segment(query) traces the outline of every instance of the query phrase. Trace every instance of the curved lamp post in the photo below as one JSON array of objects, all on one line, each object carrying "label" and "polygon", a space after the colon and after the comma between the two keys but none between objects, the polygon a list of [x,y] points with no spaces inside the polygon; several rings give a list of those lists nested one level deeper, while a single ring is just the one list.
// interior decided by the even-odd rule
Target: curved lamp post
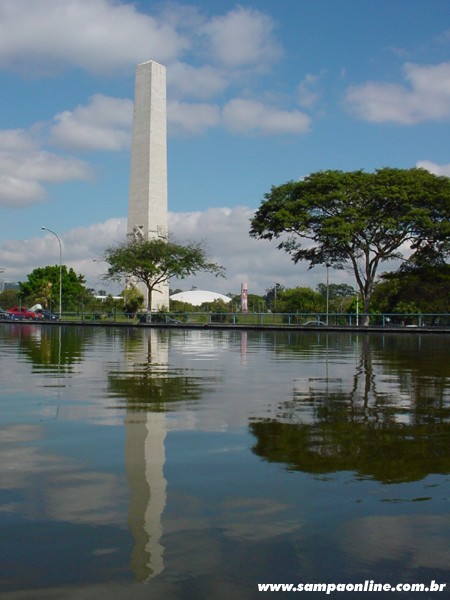
[{"label": "curved lamp post", "polygon": [[53,231],[43,226],[40,228],[53,234],[57,238],[59,245],[59,258],[60,256],[59,265],[59,317],[60,321],[62,317],[62,246],[61,241],[58,235]]}]

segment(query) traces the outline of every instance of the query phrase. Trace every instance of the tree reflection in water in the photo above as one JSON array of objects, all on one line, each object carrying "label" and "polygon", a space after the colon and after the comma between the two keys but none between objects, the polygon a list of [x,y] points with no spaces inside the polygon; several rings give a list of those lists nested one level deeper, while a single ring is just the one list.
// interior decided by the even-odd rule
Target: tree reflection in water
[{"label": "tree reflection in water", "polygon": [[168,340],[166,331],[156,330],[145,331],[129,331],[129,336],[124,347],[127,364],[125,370],[109,372],[108,377],[109,396],[119,399],[119,405],[129,411],[139,411],[166,412],[171,410],[171,404],[182,402],[197,402],[201,397],[206,383],[205,376],[195,376],[189,370],[172,368],[168,367]]},{"label": "tree reflection in water", "polygon": [[74,365],[79,364],[83,361],[86,347],[90,345],[95,334],[94,330],[87,327],[75,326],[67,327],[63,325],[52,325],[28,323],[13,324],[9,327],[4,329],[3,334],[4,341],[16,345],[20,357],[32,364],[33,372],[60,373],[69,373],[73,371]]},{"label": "tree reflection in water", "polygon": [[[419,480],[431,473],[450,473],[450,407],[443,369],[449,370],[442,360],[439,365],[418,363],[413,347],[421,341],[416,336],[403,339],[363,335],[356,338],[359,348],[352,385],[349,389],[340,389],[339,382],[330,380],[327,375],[321,379],[313,379],[299,389],[294,389],[292,400],[279,404],[275,418],[255,419],[250,424],[250,429],[257,441],[253,448],[254,453],[271,462],[285,463],[288,469],[320,474],[351,470],[361,477],[370,477],[385,483],[403,482]],[[389,385],[391,378],[395,378],[395,385]]]}]

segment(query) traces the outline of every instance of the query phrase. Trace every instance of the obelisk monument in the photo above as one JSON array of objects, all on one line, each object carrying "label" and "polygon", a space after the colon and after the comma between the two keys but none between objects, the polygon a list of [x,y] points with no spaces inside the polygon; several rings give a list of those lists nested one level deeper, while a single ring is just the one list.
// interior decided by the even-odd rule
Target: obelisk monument
[{"label": "obelisk monument", "polygon": [[[133,123],[132,134],[128,220],[127,234],[142,239],[162,238],[167,240],[168,232],[167,169],[167,125],[166,102],[166,68],[152,60],[138,65],[136,73]],[[152,296],[151,310],[158,310],[163,307],[169,308],[169,284],[167,282],[158,286]],[[147,306],[147,289],[140,283],[138,287],[143,294]]]}]

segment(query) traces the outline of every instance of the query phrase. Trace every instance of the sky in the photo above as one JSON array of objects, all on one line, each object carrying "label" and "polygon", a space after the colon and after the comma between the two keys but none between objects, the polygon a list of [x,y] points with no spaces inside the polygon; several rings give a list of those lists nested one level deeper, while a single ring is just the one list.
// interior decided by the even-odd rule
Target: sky
[{"label": "sky", "polygon": [[[436,174],[450,176],[450,2],[443,0],[280,0],[169,2],[107,0],[0,0],[0,272],[4,282],[24,281],[36,267],[59,264],[59,240],[41,227],[51,229],[61,239],[63,263],[85,277],[88,287],[119,293],[118,284],[105,284],[102,277],[108,266],[100,260],[105,248],[125,240],[128,203],[131,128],[136,65],[152,59],[166,66],[167,74],[169,231],[179,243],[203,242],[210,257],[226,268],[225,280],[208,274],[169,282],[172,289],[200,288],[238,295],[242,283],[247,283],[249,293],[262,294],[277,282],[286,287],[314,286],[326,280],[325,268],[296,264],[272,242],[249,238],[250,219],[272,187],[326,169],[373,171],[384,166],[399,168],[423,167]],[[351,272],[330,270],[329,282],[355,284]]]}]

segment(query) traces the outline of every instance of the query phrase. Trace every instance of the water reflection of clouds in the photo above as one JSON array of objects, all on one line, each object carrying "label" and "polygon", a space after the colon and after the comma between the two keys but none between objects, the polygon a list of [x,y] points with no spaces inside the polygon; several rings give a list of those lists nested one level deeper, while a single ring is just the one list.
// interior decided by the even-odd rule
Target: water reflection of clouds
[{"label": "water reflection of clouds", "polygon": [[0,428],[0,461],[2,476],[0,480],[0,491],[24,491],[24,496],[16,496],[14,502],[3,505],[0,510],[35,517],[38,511],[40,519],[54,519],[74,523],[111,523],[115,525],[122,519],[118,504],[121,498],[125,503],[127,496],[126,487],[120,477],[96,470],[86,470],[84,465],[59,453],[44,452],[41,448],[42,441],[45,437],[44,427],[40,425],[11,425]]},{"label": "water reflection of clouds", "polygon": [[210,335],[210,332],[198,331],[187,331],[180,335],[175,335],[171,337],[171,341],[170,348],[176,351],[183,355],[190,355],[199,360],[206,359],[217,359],[221,354],[230,352],[230,337],[229,332],[222,332],[222,335]]},{"label": "water reflection of clouds", "polygon": [[[124,600],[125,597],[135,600],[149,600],[149,592],[146,586],[139,584],[132,586],[128,584],[126,589],[122,583],[108,582],[101,582],[92,584],[84,583],[82,587],[77,585],[73,586],[54,586],[37,590],[22,590],[2,593],[2,600],[97,600],[107,598],[107,600]],[[155,592],[152,598],[160,598],[166,600],[178,600],[180,597],[180,590],[176,585],[162,584],[154,584],[151,589]],[[236,598],[239,596],[226,596],[223,600],[228,600],[231,597]],[[220,596],[211,596],[218,600],[222,600]]]},{"label": "water reflection of clouds", "polygon": [[43,436],[43,427],[34,425],[12,425],[0,428],[0,460],[2,476],[0,480],[0,489],[25,489],[29,487],[30,481],[30,475],[41,476],[46,473],[53,473],[56,468],[61,468],[64,463],[63,458],[59,455],[46,454],[39,451],[37,447]]},{"label": "water reflection of clouds", "polygon": [[226,536],[236,540],[251,542],[263,541],[285,535],[290,535],[302,528],[302,518],[293,519],[291,513],[287,513],[289,506],[281,502],[264,498],[236,498],[222,503],[222,520],[221,525]]},{"label": "water reflection of clouds", "polygon": [[[166,568],[164,575],[167,581],[179,581],[201,577],[213,573],[215,580],[219,582],[221,574],[225,576],[231,562],[243,560],[242,565],[250,561],[260,561],[262,557],[259,553],[260,543],[284,540],[288,536],[297,536],[303,525],[301,518],[293,518],[291,505],[275,500],[252,497],[234,497],[213,506],[206,506],[196,496],[175,493],[172,496],[173,505],[170,516],[164,520],[164,531]],[[205,597],[225,597],[223,580],[217,589],[219,596],[211,595]],[[227,556],[226,544],[231,544],[236,551],[232,558]],[[239,557],[239,553],[244,552],[240,544],[244,544],[243,548],[253,548],[249,555]],[[246,597],[244,588],[241,583],[240,592],[232,597]]]},{"label": "water reflection of clouds", "polygon": [[42,427],[34,425],[20,424],[17,424],[6,427],[0,427],[0,444],[26,442],[28,442],[40,439],[42,435]]},{"label": "water reflection of clouds", "polygon": [[436,570],[441,569],[447,572],[450,561],[450,548],[448,544],[449,522],[447,515],[410,515],[388,516],[376,515],[353,521],[346,528],[341,541],[343,550],[350,556],[352,560],[359,561],[363,557],[364,561],[372,565],[380,561],[401,561],[407,563],[410,569],[428,568]]},{"label": "water reflection of clouds", "polygon": [[[291,548],[312,532],[307,499],[280,491],[279,500],[271,499],[273,481],[265,481],[266,473],[254,477],[262,497],[230,475],[237,464],[248,479],[252,469],[241,460],[250,453],[246,432],[250,418],[283,420],[283,410],[295,427],[279,427],[281,442],[288,433],[287,446],[299,448],[299,457],[279,453],[280,446],[271,429],[261,426],[262,439],[275,440],[274,449],[262,443],[259,457],[307,471],[312,467],[305,459],[309,445],[324,452],[326,473],[342,469],[357,472],[360,465],[353,461],[366,446],[356,444],[358,434],[365,441],[368,432],[374,440],[381,427],[364,430],[359,423],[381,422],[381,408],[392,403],[394,420],[403,423],[411,419],[413,400],[407,390],[414,385],[409,372],[403,378],[390,370],[389,358],[380,353],[371,365],[360,363],[354,337],[339,341],[333,350],[318,335],[314,346],[302,335],[248,333],[243,345],[241,332],[139,330],[99,333],[92,337],[72,370],[63,374],[61,389],[48,388],[55,376],[50,371],[31,369],[28,361],[16,364],[12,353],[0,367],[10,388],[31,393],[24,408],[11,413],[16,420],[58,417],[58,424],[4,426],[0,431],[2,477],[0,489],[15,494],[4,493],[3,511],[23,517],[76,524],[81,537],[85,526],[106,525],[130,531],[135,538],[131,568],[143,581],[163,571],[166,584],[158,597],[160,579],[155,577],[151,588],[156,597],[170,598],[169,589],[180,598],[179,581],[197,578],[212,579],[209,597],[220,598],[225,589],[239,597],[239,586],[226,585],[221,572],[243,557],[253,543],[253,561],[266,569],[266,556],[275,548]],[[329,541],[333,549],[370,566],[384,560],[408,563],[411,551],[413,567],[445,568],[450,557],[446,546],[448,526],[441,516],[418,516],[387,516],[377,515],[355,520],[339,528],[340,537]],[[69,448],[62,440],[68,424],[99,449],[98,430],[110,435],[111,431],[86,425],[121,425],[106,442],[121,445],[125,426],[125,467],[128,483],[123,472],[111,473],[111,458],[105,460],[106,467],[98,466],[80,438]],[[227,486],[225,498],[196,487],[205,464]],[[94,546],[91,554],[78,553],[77,558],[115,554],[117,548],[109,541]],[[323,418],[323,446],[316,427],[308,439],[289,437],[290,432],[308,435],[308,428],[298,426],[316,422]],[[392,443],[402,478],[407,464],[417,465],[424,453],[422,449],[403,464],[397,446]],[[350,412],[354,421],[348,423],[348,437],[330,438],[330,423],[334,418],[340,432]],[[157,410],[141,401],[135,412],[130,401],[142,400],[166,388]],[[113,598],[117,588],[101,587],[97,596]],[[179,460],[184,472],[178,479],[172,468]],[[342,442],[348,442],[348,456],[341,462]],[[376,512],[388,511],[393,505],[377,503]],[[336,508],[335,497],[324,503],[332,513]],[[196,388],[195,402],[187,402],[188,392]],[[399,437],[382,437],[382,448]],[[237,456],[227,462],[228,474],[221,471],[229,454]],[[194,468],[192,477],[185,473],[191,459]],[[384,460],[368,446],[368,456]],[[61,591],[62,598],[71,598],[70,588]],[[416,477],[429,473],[427,463]],[[166,468],[166,447],[172,454]],[[332,454],[325,456],[330,449],[337,451],[335,463]],[[175,432],[194,431],[183,437]],[[312,409],[326,409],[322,416]],[[215,432],[202,439],[201,432]],[[309,547],[302,558],[306,564]],[[290,479],[299,481],[297,472]]]},{"label": "water reflection of clouds", "polygon": [[126,527],[126,521],[123,514],[123,509],[128,499],[127,491],[119,476],[108,473],[96,471],[75,470],[71,473],[61,473],[52,475],[51,492],[46,500],[46,513],[48,518],[75,523],[89,523],[101,525],[113,523],[118,526]]}]

